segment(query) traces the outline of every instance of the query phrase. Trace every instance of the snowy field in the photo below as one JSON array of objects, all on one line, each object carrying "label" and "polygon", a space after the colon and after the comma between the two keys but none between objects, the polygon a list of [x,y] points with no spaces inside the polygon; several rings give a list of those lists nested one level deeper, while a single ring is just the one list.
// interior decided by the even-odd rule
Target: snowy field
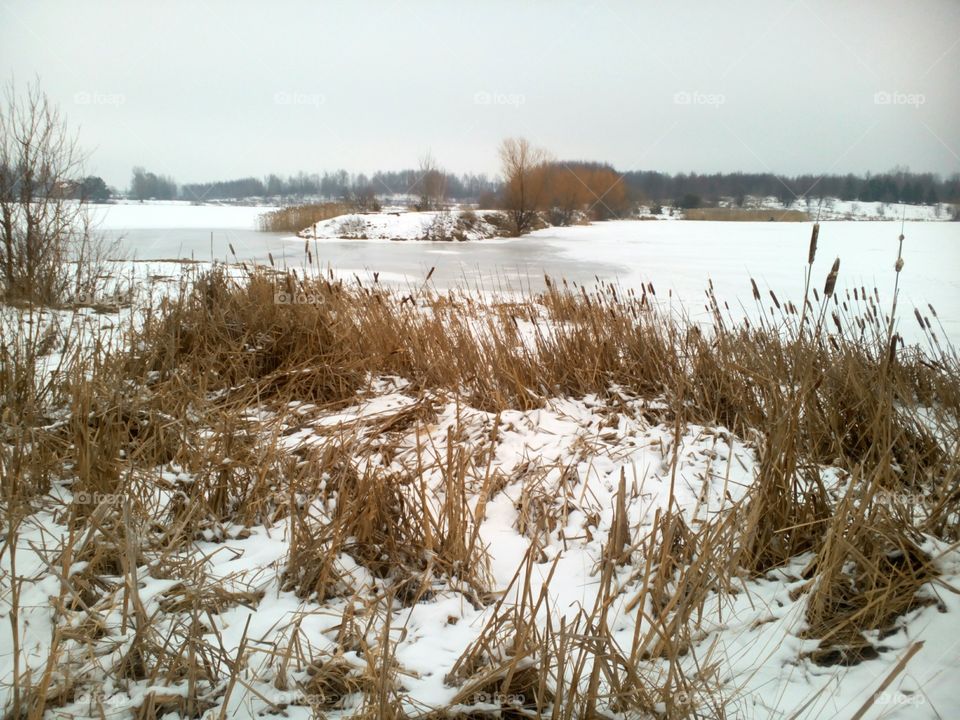
[{"label": "snowy field", "polygon": [[[772,290],[781,301],[800,302],[810,231],[810,223],[612,221],[583,226],[544,229],[522,238],[459,243],[418,243],[326,238],[337,219],[325,222],[321,239],[310,245],[323,267],[331,267],[339,276],[369,280],[376,271],[380,281],[418,286],[433,267],[432,282],[440,288],[463,284],[493,288],[542,288],[544,274],[591,286],[598,279],[636,288],[641,283],[653,283],[661,301],[669,298],[696,320],[704,317],[703,292],[711,279],[721,300],[729,303],[733,315],[756,313],[749,281],[752,276],[762,291]],[[277,264],[300,268],[305,263],[303,238],[254,230],[256,217],[268,208],[145,204],[97,207],[102,229],[110,236],[120,237],[127,257],[143,260],[187,259],[233,261],[230,244],[239,260],[268,263],[268,252]],[[960,223],[908,221],[905,226],[904,267],[900,280],[900,331],[910,342],[922,340],[911,314],[915,306],[928,316],[928,303],[936,309],[945,336],[960,344]],[[876,287],[884,304],[892,299],[900,222],[862,222],[830,221],[822,223],[813,285],[820,288],[835,257],[841,258],[838,291]],[[409,232],[421,231],[424,214],[391,217],[389,234],[401,226]]]},{"label": "snowy field", "polygon": [[[450,391],[417,388],[401,377],[373,377],[351,402],[332,408],[297,400],[282,408],[256,404],[235,409],[238,425],[206,428],[195,438],[197,458],[214,457],[221,433],[239,443],[214,469],[197,470],[173,461],[127,473],[128,487],[145,489],[139,506],[144,518],[167,518],[208,478],[257,476],[277,483],[282,503],[299,503],[310,521],[332,522],[334,505],[309,493],[297,498],[287,472],[311,453],[344,444],[362,475],[391,482],[416,477],[405,508],[425,508],[439,520],[445,511],[452,459],[463,453],[464,514],[473,525],[494,601],[480,602],[464,577],[425,575],[428,591],[405,607],[386,605],[390,582],[348,552],[331,553],[337,593],[322,599],[293,591],[288,573],[298,527],[286,516],[199,524],[171,573],[169,548],[152,547],[130,577],[102,572],[92,598],[57,617],[50,603],[61,591],[54,549],[76,540],[63,509],[81,493],[73,477],[55,478],[40,508],[21,525],[16,560],[20,586],[20,666],[15,665],[9,622],[0,624],[0,704],[8,700],[15,670],[39,675],[53,665],[52,679],[76,683],[46,718],[120,718],[183,713],[183,698],[202,695],[207,717],[367,717],[360,690],[333,697],[317,690],[305,665],[276,661],[294,648],[347,668],[354,679],[378,672],[372,647],[387,647],[398,670],[398,705],[411,718],[445,707],[450,717],[495,717],[489,683],[450,676],[462,657],[492,639],[487,627],[507,608],[541,597],[540,630],[550,621],[581,639],[594,631],[580,620],[602,613],[611,643],[601,654],[622,653],[658,687],[669,687],[664,662],[641,660],[656,611],[646,592],[647,547],[637,541],[613,570],[603,570],[617,534],[619,502],[633,538],[652,537],[662,514],[673,509],[695,530],[746,498],[760,471],[763,436],[759,430],[737,436],[727,427],[672,423],[665,403],[614,389],[612,397],[548,397],[538,409],[480,410]],[[717,701],[728,718],[860,718],[903,718],[960,718],[957,687],[960,554],[949,542],[925,533],[918,541],[941,574],[918,591],[922,602],[899,615],[891,627],[867,632],[877,656],[849,667],[814,660],[819,641],[805,635],[810,594],[805,570],[815,556],[809,551],[766,573],[737,576],[736,592],[707,594],[681,667],[699,682],[691,694],[675,693],[668,699],[705,718]],[[323,239],[312,245],[338,276],[401,286],[422,284],[431,266],[436,287],[505,277],[517,290],[549,274],[592,285],[596,277],[633,288],[653,282],[659,300],[694,318],[702,317],[703,291],[709,279],[734,313],[754,314],[750,277],[785,300],[801,298],[810,224],[620,221],[538,231],[526,238],[464,243],[425,243]],[[169,261],[209,253],[209,241],[237,243],[238,259],[261,261],[268,251],[297,267],[305,240],[252,231],[259,208],[128,205],[108,208],[101,217],[104,230],[159,243],[123,269],[149,293],[175,287],[180,273],[200,266]],[[901,330],[912,338],[912,307],[933,303],[949,337],[960,337],[960,223],[907,223],[901,284]],[[891,298],[899,223],[830,222],[822,224],[813,284],[820,287],[835,256],[842,259],[838,293],[863,285]],[[128,623],[128,591],[138,612],[156,622],[156,646],[169,644],[215,658],[210,682],[139,676],[114,679],[140,638]],[[91,335],[114,338],[137,315],[128,307],[117,313],[84,308],[72,317]],[[854,487],[854,479],[830,464],[810,467],[834,504]],[[104,516],[124,509],[118,491],[93,497]],[[534,337],[538,325],[513,317],[522,345]],[[74,560],[67,577],[93,577],[88,560]],[[164,528],[162,523],[140,525],[145,549]],[[642,720],[650,716],[610,710],[595,717]],[[246,660],[235,684],[226,668],[240,656]],[[54,350],[40,369],[49,374],[61,356]],[[527,586],[515,579],[529,553]],[[481,303],[476,326],[482,330],[490,305]],[[10,572],[9,553],[0,553],[0,571]],[[200,624],[189,613],[213,606]],[[94,624],[96,633],[63,631]],[[666,698],[655,712],[668,717]],[[324,473],[323,493],[334,486]],[[426,302],[417,312],[436,313]]]}]

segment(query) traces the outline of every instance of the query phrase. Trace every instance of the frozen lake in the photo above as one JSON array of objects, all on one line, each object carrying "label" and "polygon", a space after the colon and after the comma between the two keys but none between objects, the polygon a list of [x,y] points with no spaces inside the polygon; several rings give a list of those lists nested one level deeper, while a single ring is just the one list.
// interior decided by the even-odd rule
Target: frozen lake
[{"label": "frozen lake", "polygon": [[[440,287],[466,283],[487,288],[543,287],[543,274],[591,285],[596,277],[633,287],[652,281],[661,300],[670,292],[695,318],[703,314],[703,290],[711,278],[719,297],[736,309],[742,299],[748,313],[754,311],[749,279],[752,274],[762,291],[773,289],[781,300],[800,299],[811,224],[653,221],[614,221],[586,226],[544,229],[524,238],[462,243],[435,243],[347,240],[318,242],[315,248],[322,264],[348,276],[354,273],[364,279],[379,271],[381,282],[418,283],[434,267],[433,283]],[[174,205],[117,205],[97,208],[104,233],[121,239],[127,257],[138,260],[186,258],[232,260],[227,244],[232,244],[239,259],[266,263],[271,252],[277,264],[300,268],[305,262],[304,241],[293,236],[255,231],[256,217],[266,208]],[[948,337],[960,345],[960,223],[908,221],[905,227],[904,268],[901,276],[900,331],[909,339],[918,339],[919,331],[911,312],[917,306],[928,316],[927,303],[934,305]],[[835,222],[822,222],[813,285],[820,288],[835,257],[842,258],[837,290],[855,287],[878,288],[885,307],[892,297],[900,222]]]}]

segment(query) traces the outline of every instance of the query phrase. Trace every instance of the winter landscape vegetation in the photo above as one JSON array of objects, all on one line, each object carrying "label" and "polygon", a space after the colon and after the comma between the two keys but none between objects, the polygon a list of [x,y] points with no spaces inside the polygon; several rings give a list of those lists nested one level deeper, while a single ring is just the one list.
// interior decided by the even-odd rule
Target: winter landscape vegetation
[{"label": "winter landscape vegetation", "polygon": [[[171,718],[950,718],[960,716],[960,145],[957,132],[960,11],[949,2],[878,3],[869,14],[821,2],[688,9],[605,3],[474,7],[244,3],[156,8],[9,2],[0,16],[0,448],[0,709],[4,719]],[[181,50],[158,65],[151,49],[162,34]],[[888,40],[905,32],[922,44],[892,47]]]}]

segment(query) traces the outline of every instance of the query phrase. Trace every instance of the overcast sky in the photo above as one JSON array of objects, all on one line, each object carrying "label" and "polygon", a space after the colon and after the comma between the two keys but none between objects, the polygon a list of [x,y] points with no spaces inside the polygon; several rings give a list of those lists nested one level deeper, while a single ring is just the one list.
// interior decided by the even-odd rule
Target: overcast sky
[{"label": "overcast sky", "polygon": [[43,89],[62,106],[90,153],[89,170],[122,189],[134,164],[185,182],[344,168],[353,172],[412,167],[427,148],[447,170],[497,173],[496,147],[503,136],[524,135],[562,159],[603,159],[622,169],[678,171],[774,171],[788,174],[881,171],[900,165],[916,171],[960,173],[960,2],[950,0],[666,2],[439,2],[217,2],[53,2],[0,0],[0,72],[20,84],[37,76]]}]

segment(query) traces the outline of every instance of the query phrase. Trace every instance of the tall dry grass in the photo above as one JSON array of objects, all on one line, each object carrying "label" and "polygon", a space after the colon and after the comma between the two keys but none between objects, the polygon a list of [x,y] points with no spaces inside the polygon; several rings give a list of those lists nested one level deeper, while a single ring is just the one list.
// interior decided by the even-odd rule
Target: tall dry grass
[{"label": "tall dry grass", "polygon": [[[27,580],[16,567],[16,543],[56,483],[68,478],[72,500],[59,508],[69,532],[44,555],[60,589],[49,601],[55,629],[48,660],[41,667],[19,667],[8,718],[35,717],[69,702],[101,678],[151,682],[140,713],[197,716],[245,689],[247,669],[270,666],[275,689],[287,690],[302,667],[318,712],[335,709],[346,695],[362,696],[361,717],[400,717],[409,712],[390,628],[402,609],[429,600],[438,587],[454,587],[479,608],[491,608],[486,627],[448,675],[458,695],[452,707],[424,709],[423,717],[489,717],[474,701],[492,697],[516,716],[588,717],[612,710],[673,717],[723,717],[722,659],[697,649],[710,599],[734,594],[744,574],[762,575],[807,552],[807,634],[820,642],[810,659],[823,665],[860,662],[874,655],[868,631],[886,631],[900,615],[926,601],[918,590],[938,573],[921,538],[958,539],[960,367],[956,353],[918,310],[927,346],[907,348],[895,333],[896,297],[887,311],[874,290],[838,291],[839,262],[825,279],[811,277],[818,233],[814,227],[802,307],[753,291],[760,321],[736,321],[708,288],[709,328],[660,313],[654,285],[631,291],[608,283],[589,288],[549,279],[544,293],[500,302],[467,291],[395,290],[293,271],[214,268],[158,304],[140,308],[140,322],[127,328],[120,348],[78,348],[63,340],[59,372],[42,376],[36,369],[50,342],[36,324],[1,338],[3,514],[12,628],[20,628],[20,593]],[[629,525],[622,477],[612,527],[598,567],[598,600],[561,625],[544,623],[553,571],[538,585],[531,569],[546,562],[539,543],[559,522],[563,504],[526,475],[516,529],[532,543],[509,588],[494,588],[478,530],[487,505],[510,481],[495,470],[496,430],[478,446],[451,429],[443,451],[423,440],[398,472],[371,468],[366,457],[398,458],[400,441],[435,421],[435,392],[491,413],[540,407],[551,397],[596,394],[620,409],[623,393],[661,401],[649,419],[681,432],[687,424],[720,425],[757,443],[760,466],[746,498],[706,522],[689,524],[672,497],[647,532]],[[270,648],[245,640],[235,649],[210,632],[212,616],[235,606],[257,607],[263,593],[210,578],[192,543],[241,537],[248,527],[280,523],[290,528],[282,583],[307,602],[347,601],[334,654],[313,651],[295,623]],[[312,447],[292,450],[281,442],[300,402],[331,409],[351,404],[381,375],[404,378],[414,406],[341,426]],[[625,591],[615,578],[622,567],[632,567],[633,591],[625,606],[638,620],[629,647],[617,641],[608,616]],[[148,614],[138,589],[144,576],[170,579],[159,614]],[[118,618],[128,642],[104,655],[107,617]],[[822,485],[820,468],[831,465],[845,481],[840,495]],[[270,420],[254,424],[245,412],[269,410]]]},{"label": "tall dry grass", "polygon": [[683,210],[683,217],[687,220],[712,221],[757,222],[807,222],[811,219],[807,212],[796,210],[735,208],[731,207],[701,208]]},{"label": "tall dry grass", "polygon": [[296,234],[318,222],[359,210],[355,204],[340,202],[324,202],[322,203],[310,203],[284,207],[258,215],[257,221],[259,230],[267,232],[283,232]]}]

